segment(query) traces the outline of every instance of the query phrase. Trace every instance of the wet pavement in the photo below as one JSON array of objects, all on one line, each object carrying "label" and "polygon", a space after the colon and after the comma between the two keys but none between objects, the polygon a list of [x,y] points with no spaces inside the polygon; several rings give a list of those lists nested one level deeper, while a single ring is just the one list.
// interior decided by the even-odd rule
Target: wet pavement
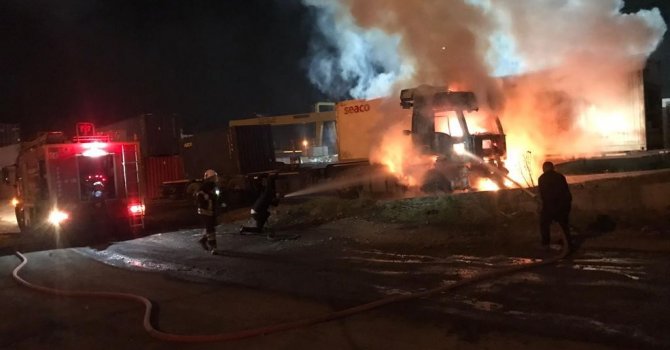
[{"label": "wet pavement", "polygon": [[[271,243],[262,236],[242,236],[234,233],[235,225],[219,226],[219,245],[224,248],[221,256],[212,256],[196,247],[199,230],[188,230],[159,234],[131,241],[119,242],[102,249],[80,248],[79,253],[110,265],[134,270],[158,272],[182,279],[231,284],[328,301],[333,305],[343,308],[393,295],[414,293],[449,284],[495,269],[538,261],[539,257],[498,255],[484,256],[456,254],[447,249],[440,254],[420,254],[374,248],[374,242],[361,244],[356,238],[365,234],[354,229],[345,234],[333,230],[337,223],[300,232],[302,238]],[[559,338],[636,347],[670,347],[670,335],[666,332],[670,316],[658,310],[670,310],[670,258],[667,254],[608,250],[582,250],[554,266],[543,267],[485,282],[447,294],[413,303],[412,313],[424,313],[430,317],[455,317],[467,323],[475,321],[490,327],[504,327]],[[388,226],[387,230],[399,229]]]},{"label": "wet pavement", "polygon": [[[535,237],[494,253],[496,242],[481,236],[454,239],[437,228],[412,229],[398,224],[372,222],[356,218],[340,220],[309,229],[280,231],[278,240],[269,240],[263,235],[237,235],[237,223],[218,226],[218,238],[221,256],[213,256],[202,250],[196,242],[201,230],[188,229],[154,234],[141,238],[73,249],[79,255],[123,270],[147,272],[183,281],[214,286],[234,286],[266,293],[273,293],[326,303],[336,311],[389,296],[408,294],[448,285],[488,271],[539,261],[556,253],[538,252],[530,243]],[[387,307],[389,313],[416,322],[437,322],[447,319],[455,325],[450,331],[475,344],[493,330],[518,332],[555,340],[567,340],[618,348],[670,348],[670,337],[668,333],[670,302],[670,255],[664,252],[604,248],[592,243],[583,247],[567,259],[555,265],[537,268],[483,282],[440,295]],[[58,248],[53,238],[28,236],[13,233],[0,235],[0,246],[4,256],[11,255],[12,249],[38,251]],[[280,239],[298,234],[298,239]],[[472,248],[474,241],[484,249]]]}]

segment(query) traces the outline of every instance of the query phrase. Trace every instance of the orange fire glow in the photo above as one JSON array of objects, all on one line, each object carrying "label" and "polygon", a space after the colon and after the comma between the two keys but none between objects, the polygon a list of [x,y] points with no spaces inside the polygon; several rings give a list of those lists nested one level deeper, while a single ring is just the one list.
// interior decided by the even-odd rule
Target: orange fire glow
[{"label": "orange fire glow", "polygon": [[[541,165],[545,160],[562,159],[641,149],[645,147],[644,108],[635,94],[639,92],[634,84],[628,90],[610,94],[603,94],[591,99],[579,96],[553,95],[546,90],[546,76],[539,74],[515,79],[510,86],[503,82],[504,106],[496,113],[482,109],[477,112],[465,113],[468,130],[472,134],[496,130],[494,114],[499,116],[506,136],[507,150],[505,165],[512,180],[506,187],[532,187],[537,185],[537,179],[542,174]],[[421,182],[426,171],[432,167],[431,161],[414,149],[408,136],[400,137],[400,131],[385,132],[375,160],[385,165],[405,183],[411,186]],[[435,130],[457,138],[464,134],[455,112],[436,113]],[[475,187],[485,190],[494,190],[495,182],[478,182]],[[461,143],[457,151],[464,149]],[[400,129],[410,129],[406,126]]]},{"label": "orange fire glow", "polygon": [[490,179],[486,178],[481,178],[475,186],[476,189],[480,191],[497,191],[500,189],[498,185]]}]

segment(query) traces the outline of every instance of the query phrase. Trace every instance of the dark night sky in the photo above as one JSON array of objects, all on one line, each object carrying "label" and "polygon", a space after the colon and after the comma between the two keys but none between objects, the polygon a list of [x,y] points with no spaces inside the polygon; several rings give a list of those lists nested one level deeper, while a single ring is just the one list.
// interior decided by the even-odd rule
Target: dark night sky
[{"label": "dark night sky", "polygon": [[259,113],[294,113],[306,111],[319,97],[307,79],[303,62],[309,41],[311,18],[297,0],[268,1],[258,0],[232,1],[209,1],[67,0],[51,1],[29,0],[5,0],[0,3],[0,120],[7,122],[19,121],[28,130],[85,119],[100,123],[121,119],[145,112],[179,113],[187,124],[200,126]]},{"label": "dark night sky", "polygon": [[[0,2],[0,122],[20,122],[25,131],[66,128],[76,120],[86,119],[101,124],[149,112],[178,113],[189,127],[198,128],[256,114],[279,114],[305,112],[316,102],[324,99],[309,82],[306,76],[305,63],[314,16],[296,0],[4,0]],[[655,5],[663,8],[665,19],[669,23],[670,3],[662,0],[628,0],[628,10]],[[664,50],[653,56],[670,66],[669,43],[665,41]]]}]

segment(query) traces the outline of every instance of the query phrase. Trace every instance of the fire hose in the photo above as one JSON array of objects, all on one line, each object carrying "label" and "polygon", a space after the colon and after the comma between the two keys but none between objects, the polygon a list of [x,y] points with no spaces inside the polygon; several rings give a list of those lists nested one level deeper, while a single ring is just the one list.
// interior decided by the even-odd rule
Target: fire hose
[{"label": "fire hose", "polygon": [[152,324],[151,320],[153,304],[149,299],[144,296],[128,293],[78,290],[64,290],[37,285],[27,281],[19,276],[19,272],[28,262],[28,258],[17,250],[16,254],[22,261],[13,271],[12,276],[19,284],[37,291],[49,294],[66,297],[86,297],[123,300],[134,302],[144,305],[143,327],[148,334],[157,339],[166,341],[192,343],[203,342],[218,342],[238,340],[306,327],[347,317],[360,313],[365,312],[391,304],[421,298],[425,298],[486,280],[497,278],[533,268],[554,264],[565,257],[570,253],[565,235],[563,234],[563,247],[561,252],[555,256],[542,260],[526,264],[511,266],[496,270],[484,272],[469,278],[461,280],[451,284],[409,294],[394,295],[363,304],[315,317],[249,329],[233,331],[225,333],[196,335],[170,333],[156,329]]}]

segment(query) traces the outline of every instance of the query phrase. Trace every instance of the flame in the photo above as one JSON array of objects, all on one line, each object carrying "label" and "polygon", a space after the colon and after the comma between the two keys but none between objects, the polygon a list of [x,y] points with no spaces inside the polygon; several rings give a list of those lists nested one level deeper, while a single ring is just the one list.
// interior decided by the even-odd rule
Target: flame
[{"label": "flame", "polygon": [[[381,142],[372,150],[371,161],[384,165],[390,174],[394,175],[400,183],[410,187],[417,186],[423,178],[425,173],[434,166],[437,156],[424,154],[419,150],[415,148],[412,142],[412,137],[403,133],[409,126],[401,122],[392,126],[386,130],[382,130],[382,135]],[[405,123],[409,121],[409,116],[404,116]]]},{"label": "flame", "polygon": [[393,174],[402,183],[408,186],[416,186],[421,175],[414,171],[418,168],[412,166],[413,164],[421,166],[430,163],[434,163],[435,158],[421,155],[413,149],[410,136],[400,134],[402,133],[386,132],[382,140],[381,145],[378,150],[379,154],[375,157],[377,162],[385,166],[389,173]]},{"label": "flame", "polygon": [[[401,183],[410,186],[418,185],[426,172],[433,167],[437,157],[424,155],[414,148],[408,135],[398,136],[399,132],[388,131],[384,133],[383,139],[378,149],[377,162],[385,165],[388,171],[399,179]],[[536,186],[537,178],[541,173],[541,166],[545,155],[542,148],[533,138],[533,134],[525,127],[512,124],[505,128],[509,131],[507,135],[507,157],[504,164],[509,171],[509,176],[514,182],[506,180],[504,185],[508,188],[515,188],[517,184],[527,187]],[[440,132],[451,131],[452,135],[457,137],[462,134],[459,123],[448,120],[454,116],[442,114],[436,118],[436,131]],[[469,113],[466,117],[469,129],[476,130],[472,133],[485,131],[482,114],[477,114],[471,119]],[[474,187],[483,191],[499,191],[499,186],[489,179],[480,179]],[[459,143],[454,145],[455,153],[461,155],[465,150],[465,144]]]},{"label": "flame", "polygon": [[477,189],[481,191],[498,191],[500,188],[497,184],[490,179],[488,178],[483,178],[479,179],[475,187]]}]

